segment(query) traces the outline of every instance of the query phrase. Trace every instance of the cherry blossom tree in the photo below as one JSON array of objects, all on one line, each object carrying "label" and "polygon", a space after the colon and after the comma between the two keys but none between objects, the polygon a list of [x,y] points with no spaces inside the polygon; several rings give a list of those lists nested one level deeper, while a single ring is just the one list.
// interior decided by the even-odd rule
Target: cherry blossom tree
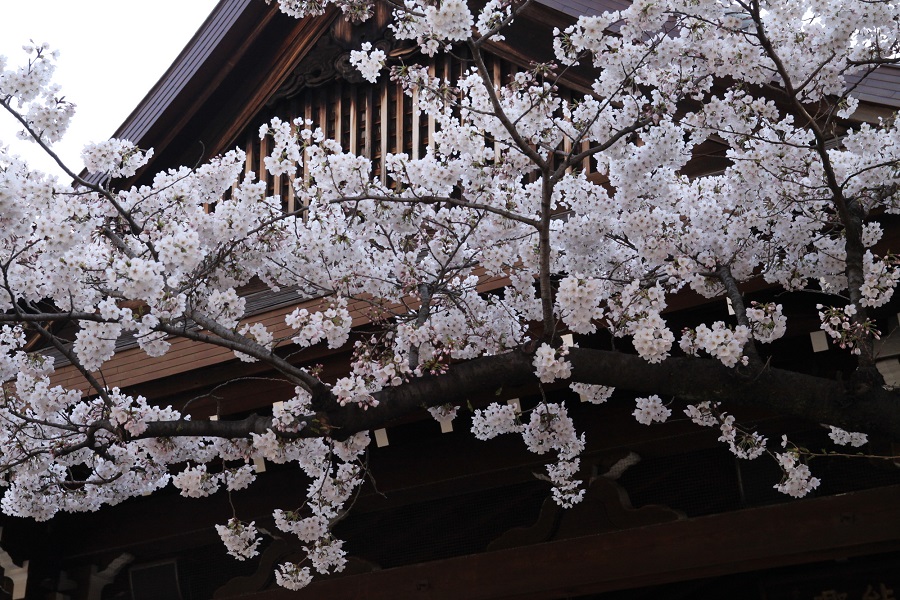
[{"label": "cherry blossom tree", "polygon": [[[828,425],[835,443],[865,446],[869,434],[900,440],[900,399],[874,368],[880,326],[872,311],[890,303],[900,275],[898,259],[882,244],[883,223],[900,210],[900,132],[896,121],[857,118],[856,88],[879,67],[899,62],[900,5],[893,1],[639,0],[623,11],[584,17],[551,37],[557,63],[533,65],[498,84],[485,67],[485,54],[531,0],[492,0],[474,13],[464,0],[408,0],[394,6],[393,34],[416,43],[424,56],[465,49],[471,66],[458,80],[438,79],[416,64],[388,65],[385,53],[365,43],[350,59],[367,80],[394,77],[437,125],[433,143],[421,159],[392,153],[377,177],[371,159],[349,154],[312,122],[274,120],[259,132],[273,141],[267,171],[290,177],[301,208],[288,215],[254,175],[244,175],[245,156],[239,148],[199,166],[161,172],[142,186],[115,185],[139,172],[151,154],[119,139],[85,147],[84,172],[64,166],[71,184],[31,170],[7,148],[0,149],[0,333],[2,509],[8,514],[48,519],[58,511],[93,510],[173,484],[189,497],[243,489],[254,481],[253,459],[297,463],[311,480],[302,510],[274,510],[276,525],[304,541],[307,561],[278,567],[278,582],[299,589],[313,576],[343,569],[343,546],[330,530],[363,480],[368,431],[427,407],[438,420],[451,419],[478,390],[525,384],[557,392],[523,415],[504,403],[474,408],[473,434],[480,439],[516,433],[532,453],[548,454],[554,498],[565,507],[580,501],[579,456],[586,442],[567,413],[562,387],[597,405],[609,400],[614,388],[635,402],[634,417],[648,426],[681,412],[700,426],[717,428],[722,442],[742,459],[774,458],[785,474],[776,489],[799,498],[819,484],[789,439],[772,442],[735,420],[743,407],[756,405]],[[103,370],[126,333],[152,358],[166,353],[173,337],[228,348],[242,361],[259,361],[296,390],[293,400],[242,420],[202,420],[104,384]],[[750,282],[787,292],[812,291],[822,330],[856,362],[852,376],[842,381],[772,367],[767,345],[784,335],[788,322],[781,304],[746,301]],[[27,64],[16,68],[0,57],[0,104],[50,155],[74,110],[52,83],[54,55],[44,46],[26,49]],[[283,340],[246,315],[240,288],[253,281],[323,299],[321,310],[297,309],[285,317],[294,334]],[[729,301],[735,316],[673,332],[666,311],[672,299],[689,291]],[[322,381],[312,367],[275,351],[284,345],[341,347],[353,355],[350,370],[335,381]],[[372,0],[279,0],[281,10],[300,19],[336,5],[349,19],[366,20]],[[254,557],[261,539],[255,525],[236,517],[217,529],[234,557]],[[54,361],[36,346],[51,348],[81,372],[90,392],[53,385]],[[722,145],[718,170],[686,176],[703,143]],[[574,100],[559,94],[571,69],[589,70],[593,84]],[[363,336],[353,330],[350,306],[363,301],[381,333]],[[616,350],[578,343],[601,331],[621,340]],[[500,290],[485,294],[481,281],[505,280]]]}]

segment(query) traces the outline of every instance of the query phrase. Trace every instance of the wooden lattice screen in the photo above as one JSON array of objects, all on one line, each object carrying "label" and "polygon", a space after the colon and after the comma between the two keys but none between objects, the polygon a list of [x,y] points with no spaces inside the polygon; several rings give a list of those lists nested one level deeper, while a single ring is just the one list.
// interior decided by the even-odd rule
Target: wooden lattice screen
[{"label": "wooden lattice screen", "polygon": [[[258,134],[259,126],[276,116],[285,122],[300,117],[313,121],[315,127],[322,127],[328,138],[338,139],[345,150],[355,154],[367,156],[373,161],[375,176],[384,172],[384,158],[388,153],[406,152],[413,158],[422,157],[432,142],[435,129],[435,120],[414,110],[418,98],[405,95],[399,85],[383,74],[375,85],[365,82],[357,83],[338,77],[322,85],[304,88],[294,95],[280,100],[264,112],[245,132],[243,145],[247,153],[246,169],[259,175],[266,173],[263,160],[270,150],[271,139],[260,140]],[[429,63],[429,73],[440,78],[446,77],[455,82],[470,66],[471,62],[455,56],[439,55]],[[297,208],[289,177],[266,175],[269,193],[280,195],[285,210],[291,212]],[[491,55],[486,55],[486,63],[496,83],[506,82],[521,68],[510,61]],[[586,160],[584,168],[590,168]],[[298,172],[298,177],[306,174]]]}]

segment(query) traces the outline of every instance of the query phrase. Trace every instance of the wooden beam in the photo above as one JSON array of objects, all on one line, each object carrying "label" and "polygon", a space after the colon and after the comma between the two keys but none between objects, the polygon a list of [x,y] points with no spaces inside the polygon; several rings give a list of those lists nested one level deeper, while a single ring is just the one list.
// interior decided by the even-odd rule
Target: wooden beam
[{"label": "wooden beam", "polygon": [[504,599],[533,600],[567,597],[695,579],[891,551],[900,548],[900,485],[835,496],[804,500],[616,532],[547,543],[317,581],[298,593],[278,588],[241,597],[246,600],[301,600],[305,598],[341,598],[347,600],[393,600],[397,598],[492,600]]},{"label": "wooden beam", "polygon": [[[213,127],[214,132],[211,138],[203,138],[209,147],[209,155],[215,155],[226,151],[239,142],[240,134],[264,107],[265,103],[285,81],[293,69],[326,31],[339,13],[335,10],[327,10],[322,16],[293,21],[287,36],[278,43],[267,59],[267,64],[256,69],[252,80],[245,81],[241,88],[242,98],[234,98],[232,105],[219,112],[219,119],[215,122],[225,122],[223,126]],[[232,109],[236,114],[228,113],[227,109]],[[265,35],[261,30],[259,37]]]}]

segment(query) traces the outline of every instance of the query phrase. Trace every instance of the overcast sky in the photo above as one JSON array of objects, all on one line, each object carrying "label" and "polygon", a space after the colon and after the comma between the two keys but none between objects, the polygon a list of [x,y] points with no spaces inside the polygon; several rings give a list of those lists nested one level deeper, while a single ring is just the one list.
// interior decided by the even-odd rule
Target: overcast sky
[{"label": "overcast sky", "polygon": [[[65,97],[77,104],[76,116],[65,138],[55,147],[67,163],[80,170],[80,150],[85,143],[105,139],[111,135],[162,75],[216,4],[216,0],[154,0],[150,2],[134,0],[43,0],[36,2],[21,0],[0,0],[0,54],[8,57],[8,66],[25,64],[22,46],[32,40],[37,43],[47,42],[61,53],[55,79],[62,87]],[[16,125],[6,111],[0,113],[0,141],[42,171],[54,170],[52,161],[41,155],[36,145],[15,139]]]}]

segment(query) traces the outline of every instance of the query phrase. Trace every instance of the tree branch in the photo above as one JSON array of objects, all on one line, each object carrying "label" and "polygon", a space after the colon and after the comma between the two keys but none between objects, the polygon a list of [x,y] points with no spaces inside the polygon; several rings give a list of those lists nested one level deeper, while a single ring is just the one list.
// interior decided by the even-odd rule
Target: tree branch
[{"label": "tree branch", "polygon": [[[751,371],[726,367],[716,360],[690,357],[674,357],[653,365],[636,355],[596,349],[570,348],[567,358],[572,365],[572,382],[611,386],[638,394],[654,393],[688,403],[716,401],[727,407],[754,406],[820,423],[833,424],[851,430],[883,435],[893,440],[900,440],[900,399],[896,393],[878,387],[854,393],[837,381],[769,367]],[[336,439],[345,439],[358,432],[385,427],[393,421],[430,407],[446,404],[463,404],[471,397],[502,388],[537,384],[531,354],[518,350],[499,355],[483,357],[454,365],[444,374],[419,378],[399,386],[386,388],[374,395],[380,405],[364,409],[355,405],[335,406],[308,418],[316,424],[288,437],[310,437],[327,433]],[[181,421],[150,423],[142,437],[197,435],[235,438],[264,433],[272,427],[270,417],[252,416],[240,421]]]},{"label": "tree branch", "polygon": [[[780,369],[767,368],[751,372],[726,367],[716,360],[687,357],[675,357],[653,365],[638,356],[605,350],[570,348],[568,358],[573,367],[571,381],[610,386],[637,393],[654,393],[690,402],[719,401],[726,406],[761,406],[819,423],[836,424],[848,429],[882,434],[896,440],[900,439],[900,399],[897,394],[878,387],[853,396],[840,382]],[[420,406],[435,406],[446,403],[463,403],[468,396],[499,388],[536,382],[531,356],[520,350],[496,356],[486,357],[453,366],[446,375],[415,380],[405,385],[386,389],[375,395],[381,405],[366,410],[352,409],[339,419],[329,417],[338,437],[364,429],[375,428]]]}]

